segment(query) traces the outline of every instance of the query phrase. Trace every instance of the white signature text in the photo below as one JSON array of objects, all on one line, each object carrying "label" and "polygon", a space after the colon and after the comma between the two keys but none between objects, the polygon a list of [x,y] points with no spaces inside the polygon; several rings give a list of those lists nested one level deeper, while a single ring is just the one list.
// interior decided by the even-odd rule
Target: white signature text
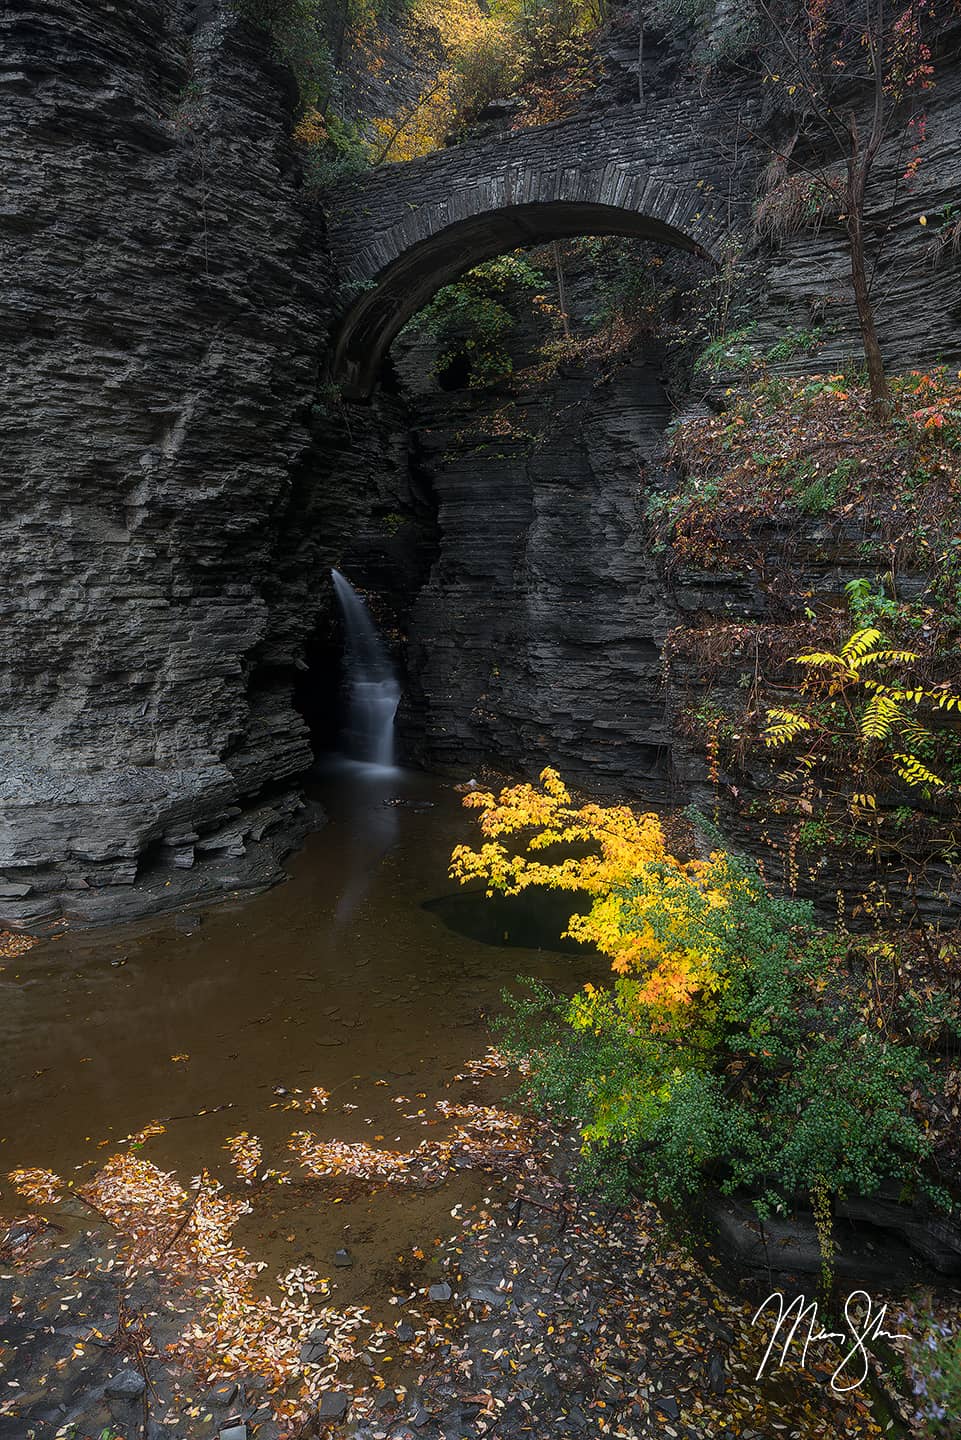
[{"label": "white signature text", "polygon": [[768,1313],[774,1321],[771,1337],[755,1378],[761,1380],[778,1347],[781,1353],[772,1366],[776,1369],[784,1365],[793,1346],[799,1346],[802,1369],[813,1346],[836,1341],[841,1350],[841,1359],[830,1378],[830,1388],[838,1393],[846,1393],[864,1383],[869,1373],[869,1345],[880,1338],[905,1339],[907,1335],[886,1330],[887,1305],[875,1306],[867,1291],[857,1290],[849,1294],[844,1305],[843,1317],[846,1329],[841,1331],[825,1330],[818,1322],[818,1301],[808,1302],[803,1294],[786,1304],[783,1292],[773,1292],[759,1306],[752,1319],[754,1326]]}]

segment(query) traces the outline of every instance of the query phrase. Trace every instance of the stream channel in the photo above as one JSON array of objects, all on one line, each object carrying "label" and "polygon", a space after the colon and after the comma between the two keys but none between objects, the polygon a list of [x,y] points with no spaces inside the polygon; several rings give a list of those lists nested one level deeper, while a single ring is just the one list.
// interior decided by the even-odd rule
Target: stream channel
[{"label": "stream channel", "polygon": [[[107,931],[67,933],[0,967],[0,1170],[40,1165],[77,1180],[89,1175],[128,1136],[153,1120],[167,1127],[144,1148],[147,1157],[186,1182],[204,1167],[229,1184],[233,1176],[223,1142],[243,1131],[261,1137],[266,1165],[298,1171],[286,1147],[291,1132],[308,1128],[319,1137],[405,1151],[451,1128],[437,1121],[437,1100],[488,1104],[506,1091],[503,1078],[453,1080],[491,1044],[489,1021],[520,974],[571,988],[607,972],[600,960],[559,939],[572,897],[488,901],[446,878],[451,847],[473,838],[477,826],[450,785],[415,772],[346,765],[317,779],[314,791],[330,818],[289,863],[290,880],[256,897],[210,908],[192,934],[172,915]],[[387,1299],[410,1283],[409,1253],[419,1247],[428,1258],[416,1278],[430,1278],[433,1241],[452,1232],[451,1208],[482,1204],[494,1181],[465,1170],[434,1191],[332,1182],[253,1187],[253,1210],[236,1234],[270,1274],[303,1263],[332,1278],[335,1304],[363,1304],[382,1317]],[[309,1115],[285,1108],[293,1094],[315,1086],[332,1092],[327,1110]],[[23,1202],[5,1185],[0,1203],[6,1216],[22,1212]],[[334,1253],[346,1246],[354,1263],[334,1269]]]}]

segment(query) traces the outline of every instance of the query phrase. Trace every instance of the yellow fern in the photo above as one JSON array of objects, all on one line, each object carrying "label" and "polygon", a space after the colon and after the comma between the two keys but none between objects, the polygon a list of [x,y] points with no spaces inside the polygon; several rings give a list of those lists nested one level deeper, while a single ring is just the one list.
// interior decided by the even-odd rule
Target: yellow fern
[{"label": "yellow fern", "polygon": [[[961,710],[961,698],[944,685],[929,689],[905,681],[907,677],[897,676],[894,684],[869,673],[874,667],[907,666],[917,663],[920,657],[915,651],[888,647],[876,626],[857,629],[835,652],[817,650],[793,657],[796,663],[822,673],[805,676],[802,691],[829,698],[841,695],[842,705],[816,712],[816,719],[788,710],[767,710],[762,739],[768,748],[790,745],[808,731],[817,731],[819,743],[803,742],[798,746],[809,753],[795,758],[795,765],[831,766],[835,754],[853,767],[851,779],[862,787],[847,802],[848,811],[856,818],[877,810],[877,799],[867,788],[876,784],[878,767],[882,767],[912,788],[947,789],[951,786],[922,761],[916,751],[936,737],[915,715],[914,708],[924,704],[941,711]],[[800,772],[800,768],[781,779],[793,783]],[[857,754],[849,750],[852,738],[858,740]]]},{"label": "yellow fern", "polygon": [[872,652],[866,659],[870,659],[872,663],[903,663],[908,664],[918,662],[919,654],[908,650],[882,649]]},{"label": "yellow fern", "polygon": [[932,732],[909,715],[904,715],[899,726],[900,737],[912,747],[929,740],[933,739]]},{"label": "yellow fern", "polygon": [[878,645],[883,639],[881,632],[875,627],[865,627],[854,632],[842,646],[841,651],[841,658],[850,665],[862,659]]},{"label": "yellow fern", "polygon": [[817,651],[793,657],[793,662],[797,664],[826,668],[848,668],[842,656],[829,652]]},{"label": "yellow fern", "polygon": [[900,727],[905,718],[900,708],[890,695],[880,690],[871,697],[860,719],[860,732],[863,739],[882,740],[887,738],[895,727]]}]

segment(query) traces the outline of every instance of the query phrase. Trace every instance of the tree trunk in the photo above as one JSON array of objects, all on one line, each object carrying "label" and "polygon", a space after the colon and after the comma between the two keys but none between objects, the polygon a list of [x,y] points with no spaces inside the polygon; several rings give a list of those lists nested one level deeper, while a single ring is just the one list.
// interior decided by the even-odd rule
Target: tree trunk
[{"label": "tree trunk", "polygon": [[891,418],[892,403],[884,366],[867,279],[864,249],[863,216],[857,209],[848,214],[846,223],[850,252],[852,281],[874,409],[878,419],[884,422]]},{"label": "tree trunk", "polygon": [[636,5],[638,28],[637,71],[638,85],[638,103],[642,108],[645,104],[643,65],[643,58],[645,33],[643,0],[638,0]]},{"label": "tree trunk", "polygon": [[341,0],[341,7],[339,15],[335,42],[333,48],[333,58],[335,68],[339,69],[342,63],[349,18],[348,13],[349,8],[347,0]]},{"label": "tree trunk", "polygon": [[565,340],[570,340],[571,334],[567,305],[566,286],[561,256],[558,244],[555,240],[553,244],[553,252],[556,274],[558,298]]}]

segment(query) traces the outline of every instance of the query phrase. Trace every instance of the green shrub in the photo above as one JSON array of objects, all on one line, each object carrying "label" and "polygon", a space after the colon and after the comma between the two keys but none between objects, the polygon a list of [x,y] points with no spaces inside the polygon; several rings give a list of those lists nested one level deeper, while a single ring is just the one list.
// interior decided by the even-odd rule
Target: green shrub
[{"label": "green shrub", "polygon": [[760,361],[759,352],[749,340],[755,328],[753,323],[723,334],[706,346],[694,364],[694,373],[733,371],[745,371],[756,367]]},{"label": "green shrub", "polygon": [[852,476],[858,469],[857,460],[847,459],[842,461],[832,470],[824,474],[816,474],[804,485],[794,487],[794,503],[803,513],[814,516],[828,513],[835,508],[846,491]]},{"label": "green shrub", "polygon": [[899,616],[901,608],[898,603],[887,596],[882,585],[864,577],[860,577],[846,583],[844,588],[849,609],[853,619],[859,627],[877,626],[882,621],[896,620]]},{"label": "green shrub", "polygon": [[302,113],[327,102],[332,85],[334,69],[325,25],[326,9],[323,0],[234,0],[237,13],[270,34],[275,57],[290,69],[296,79]]},{"label": "green shrub", "polygon": [[770,362],[779,363],[801,354],[814,354],[823,342],[823,332],[822,327],[817,327],[809,331],[794,330],[786,332],[782,338],[767,350],[765,359]]},{"label": "green shrub", "polygon": [[[326,117],[323,136],[304,145],[304,174],[307,187],[314,191],[322,191],[339,182],[360,174],[370,167],[370,151],[355,125],[332,113]],[[300,134],[308,127],[300,127]]]},{"label": "green shrub", "polygon": [[809,904],[771,896],[751,865],[727,856],[732,880],[725,906],[705,910],[689,943],[710,948],[722,983],[691,1024],[659,1025],[619,1000],[620,980],[608,990],[566,999],[535,985],[529,998],[514,1002],[504,1026],[506,1050],[531,1064],[525,1086],[534,1103],[557,1119],[576,1122],[583,1140],[583,1179],[617,1196],[631,1187],[660,1202],[696,1197],[712,1181],[725,1193],[749,1196],[760,1214],[788,1209],[817,1183],[832,1193],[872,1194],[888,1178],[922,1189],[944,1204],[948,1198],[919,1178],[931,1145],[907,1106],[911,1088],[929,1082],[928,1070],[917,1047],[890,1042],[864,1019],[835,941],[817,930]]}]

